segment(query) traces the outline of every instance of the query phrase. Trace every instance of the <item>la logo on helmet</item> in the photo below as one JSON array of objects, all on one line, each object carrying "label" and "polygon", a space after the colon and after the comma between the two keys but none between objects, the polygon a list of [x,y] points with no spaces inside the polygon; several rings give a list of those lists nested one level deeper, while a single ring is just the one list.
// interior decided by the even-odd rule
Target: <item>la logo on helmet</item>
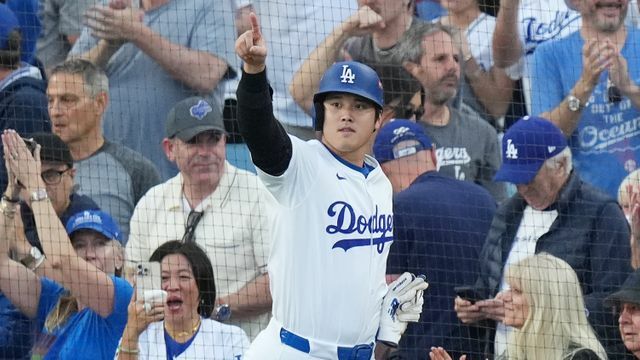
[{"label": "la logo on helmet", "polygon": [[514,144],[513,144],[511,139],[508,139],[507,142],[507,147],[505,157],[511,159],[518,159],[518,151]]},{"label": "la logo on helmet", "polygon": [[353,84],[356,77],[349,66],[350,65],[344,64],[346,65],[342,65],[342,73],[340,77],[341,82],[344,83],[348,83]]}]

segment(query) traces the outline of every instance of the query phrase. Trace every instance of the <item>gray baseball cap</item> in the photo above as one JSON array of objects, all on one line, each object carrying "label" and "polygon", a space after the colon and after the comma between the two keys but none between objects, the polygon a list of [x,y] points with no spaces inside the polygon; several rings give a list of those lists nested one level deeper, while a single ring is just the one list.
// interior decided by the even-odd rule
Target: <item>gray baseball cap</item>
[{"label": "gray baseball cap", "polygon": [[619,305],[623,303],[640,304],[640,268],[634,272],[630,274],[618,291],[611,294],[604,299],[604,305],[610,307]]},{"label": "gray baseball cap", "polygon": [[183,141],[188,141],[202,132],[214,130],[226,133],[223,120],[221,113],[211,106],[211,102],[201,97],[190,97],[179,102],[171,109],[167,117],[165,126],[166,130],[166,137],[171,138],[176,137]]}]

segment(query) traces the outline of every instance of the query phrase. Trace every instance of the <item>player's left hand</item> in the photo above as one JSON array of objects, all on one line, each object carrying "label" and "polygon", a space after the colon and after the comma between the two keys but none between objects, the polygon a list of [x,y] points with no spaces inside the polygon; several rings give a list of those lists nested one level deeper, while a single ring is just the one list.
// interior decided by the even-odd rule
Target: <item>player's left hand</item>
[{"label": "player's left hand", "polygon": [[424,277],[417,277],[411,273],[405,272],[393,282],[389,285],[389,289],[383,300],[383,305],[381,311],[380,325],[377,339],[390,346],[396,347],[407,326],[408,322],[415,322],[419,321],[424,301],[423,292],[428,286]]}]

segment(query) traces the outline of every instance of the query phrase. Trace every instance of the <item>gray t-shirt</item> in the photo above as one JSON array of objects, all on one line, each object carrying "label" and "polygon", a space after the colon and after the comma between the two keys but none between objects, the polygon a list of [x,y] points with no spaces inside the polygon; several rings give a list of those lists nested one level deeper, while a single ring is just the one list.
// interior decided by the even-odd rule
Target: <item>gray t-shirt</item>
[{"label": "gray t-shirt", "polygon": [[404,55],[401,51],[403,42],[407,41],[407,36],[415,32],[416,25],[422,22],[419,18],[414,18],[411,25],[394,46],[388,49],[380,49],[374,46],[371,34],[350,38],[345,46],[347,53],[355,60],[367,64],[377,72],[381,80],[383,87],[385,104],[392,104],[399,100],[399,105],[406,106],[414,95],[421,89],[421,84],[403,68]]},{"label": "gray t-shirt", "polygon": [[[164,125],[167,114],[173,105],[183,99],[198,94],[195,90],[187,88],[184,84],[174,79],[154,60],[132,44],[127,42],[109,60],[105,68],[110,84],[110,103],[104,116],[103,124],[106,137],[121,143],[142,154],[156,165],[163,179],[167,179],[177,174],[177,167],[167,160],[161,146],[161,142],[165,135]],[[234,18],[230,0],[171,0],[166,4],[145,13],[144,23],[160,36],[173,43],[210,53],[224,60],[232,67],[236,62],[234,51],[235,33]],[[93,48],[99,39],[92,37],[88,28],[84,28],[81,37],[72,49],[71,54],[81,54]],[[222,113],[223,87],[219,85],[211,95],[216,110]]]},{"label": "gray t-shirt", "polygon": [[42,20],[42,31],[36,45],[37,55],[47,69],[64,61],[68,53],[72,49],[70,43],[66,40],[66,36],[74,35],[79,36],[82,30],[83,15],[87,8],[100,0],[40,0],[40,16]]},{"label": "gray t-shirt", "polygon": [[419,121],[436,146],[436,152],[440,173],[460,180],[473,182],[482,186],[489,191],[498,202],[502,201],[506,196],[505,187],[503,183],[493,181],[494,176],[501,164],[501,160],[496,132],[494,128],[478,116],[464,115],[455,109],[449,108],[451,116],[448,124],[444,126],[436,126]]},{"label": "gray t-shirt", "polygon": [[138,153],[126,147],[105,140],[104,145],[90,157],[74,163],[76,170],[75,182],[79,185],[78,193],[92,198],[100,208],[111,215],[117,222],[126,241],[129,233],[129,222],[138,201],[150,188],[160,183],[160,178],[158,172],[151,162]]}]

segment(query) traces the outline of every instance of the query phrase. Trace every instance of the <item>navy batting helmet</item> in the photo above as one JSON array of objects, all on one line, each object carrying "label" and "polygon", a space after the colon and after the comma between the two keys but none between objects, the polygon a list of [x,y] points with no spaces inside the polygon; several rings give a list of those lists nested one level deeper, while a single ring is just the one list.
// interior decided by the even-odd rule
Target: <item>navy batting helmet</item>
[{"label": "navy batting helmet", "polygon": [[373,69],[366,65],[355,61],[345,61],[333,64],[324,74],[320,82],[319,89],[313,98],[315,114],[315,128],[318,132],[322,130],[324,119],[324,111],[323,102],[326,96],[330,93],[347,93],[359,96],[372,101],[380,112],[384,104],[382,84],[377,74]]}]

